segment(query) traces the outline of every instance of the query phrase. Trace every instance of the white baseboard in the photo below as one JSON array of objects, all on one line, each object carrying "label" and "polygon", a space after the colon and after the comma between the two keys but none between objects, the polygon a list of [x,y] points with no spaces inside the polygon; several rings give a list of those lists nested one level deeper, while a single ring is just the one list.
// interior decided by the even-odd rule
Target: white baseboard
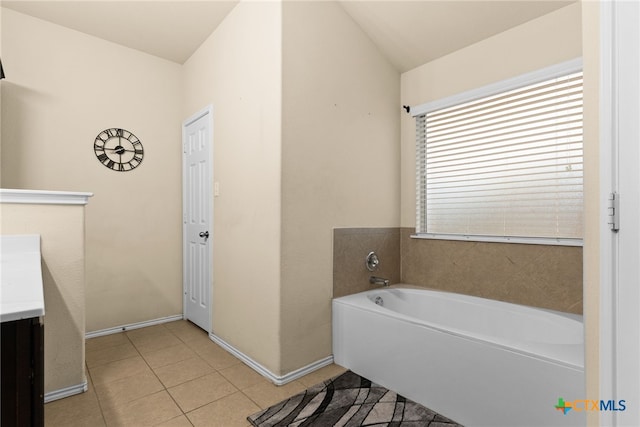
[{"label": "white baseboard", "polygon": [[276,385],[280,386],[295,380],[323,367],[333,363],[333,356],[329,356],[324,358],[284,375],[277,375],[273,373],[268,369],[211,332],[209,335],[210,339],[232,354],[261,375],[269,380]]},{"label": "white baseboard", "polygon": [[290,382],[302,377],[321,368],[329,365],[334,362],[332,355],[317,361],[281,376],[275,377],[278,379],[273,382],[277,385],[283,385]]},{"label": "white baseboard", "polygon": [[57,400],[68,397],[88,391],[88,385],[86,380],[80,384],[49,392],[44,394],[44,403],[48,403]]},{"label": "white baseboard", "polygon": [[183,315],[181,314],[151,320],[124,325],[90,332],[85,333],[85,338],[87,339],[121,332],[155,325],[174,321],[183,319]]},{"label": "white baseboard", "polygon": [[[310,373],[333,363],[333,356],[329,356],[324,358],[284,375],[276,375],[268,369],[211,332],[208,337],[227,351],[232,354],[261,375],[276,385],[283,385],[302,377]],[[174,321],[183,319],[183,315],[175,315],[157,319],[114,327],[85,333],[86,339],[107,335]],[[82,392],[80,391],[50,399],[54,400]]]}]

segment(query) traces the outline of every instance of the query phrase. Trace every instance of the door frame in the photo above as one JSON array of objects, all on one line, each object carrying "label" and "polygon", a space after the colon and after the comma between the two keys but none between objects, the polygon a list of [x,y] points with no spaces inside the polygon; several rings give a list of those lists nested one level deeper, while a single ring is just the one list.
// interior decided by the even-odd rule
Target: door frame
[{"label": "door frame", "polygon": [[[214,138],[213,133],[213,106],[210,104],[204,108],[183,121],[182,126],[182,235],[182,257],[183,285],[182,289],[183,295],[183,319],[187,319],[187,241],[186,220],[187,216],[186,212],[187,208],[186,203],[186,188],[187,184],[186,173],[186,130],[187,126],[204,116],[208,116],[207,125],[209,132],[210,138],[208,142],[209,146],[209,158],[207,174],[211,190],[213,190],[213,162],[214,158],[213,154],[214,148],[213,142]],[[213,191],[210,191],[208,202],[210,215],[209,218],[211,234],[210,241],[210,253],[209,262],[207,266],[210,288],[208,310],[208,319],[206,331],[208,334],[213,332],[213,321],[212,317],[213,313],[213,262],[215,233],[213,225],[214,215]]]},{"label": "door frame", "polygon": [[[633,389],[630,385],[637,384],[637,379],[640,375],[640,364],[620,366],[619,360],[623,358],[637,360],[639,338],[637,333],[629,338],[631,345],[622,346],[618,338],[624,328],[640,329],[640,320],[635,313],[638,307],[633,307],[634,301],[619,297],[620,293],[629,294],[638,284],[626,278],[626,272],[620,268],[619,234],[633,232],[635,227],[623,218],[637,218],[640,208],[633,194],[619,194],[625,201],[625,211],[621,212],[620,233],[613,233],[608,226],[608,197],[610,192],[618,191],[625,178],[620,176],[620,152],[629,153],[629,148],[639,142],[619,137],[621,130],[620,109],[629,109],[638,114],[637,106],[624,105],[619,86],[625,77],[622,73],[621,56],[628,55],[630,49],[636,56],[640,50],[640,41],[620,34],[620,23],[633,17],[621,12],[617,1],[602,1],[600,7],[600,157],[599,161],[600,171],[600,254],[599,385],[600,399],[625,399],[630,407],[638,404],[640,396],[619,395],[626,390]],[[600,411],[599,425],[610,426],[637,424],[639,415],[635,408],[632,413],[607,411]],[[633,183],[636,189],[640,189],[640,183]]]}]

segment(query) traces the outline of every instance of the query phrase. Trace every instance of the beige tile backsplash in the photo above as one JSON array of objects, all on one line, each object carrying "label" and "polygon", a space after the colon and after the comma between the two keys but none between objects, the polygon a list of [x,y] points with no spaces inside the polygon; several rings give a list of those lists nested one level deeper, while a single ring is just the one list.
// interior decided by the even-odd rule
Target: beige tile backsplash
[{"label": "beige tile backsplash", "polygon": [[381,259],[380,269],[374,274],[390,279],[393,284],[398,282],[526,305],[580,314],[582,313],[582,247],[576,247],[416,239],[410,237],[415,230],[411,228],[334,229],[334,298],[373,288],[368,282],[369,273],[364,266],[364,259],[370,250],[376,251]]},{"label": "beige tile backsplash", "polygon": [[[400,228],[336,228],[334,232],[333,254],[334,258],[333,268],[334,276],[333,296],[338,297],[365,291],[376,287],[369,283],[369,277],[373,275],[389,279],[391,283],[400,283]],[[374,272],[368,271],[365,266],[366,255],[372,251],[376,252],[380,261],[378,270]]]}]

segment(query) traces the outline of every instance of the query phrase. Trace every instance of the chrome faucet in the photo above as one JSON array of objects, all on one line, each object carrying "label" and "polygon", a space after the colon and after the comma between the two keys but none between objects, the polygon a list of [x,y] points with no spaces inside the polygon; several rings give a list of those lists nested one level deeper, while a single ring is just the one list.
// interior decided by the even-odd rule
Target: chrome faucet
[{"label": "chrome faucet", "polygon": [[387,279],[380,277],[374,276],[370,276],[369,281],[370,284],[375,285],[381,285],[387,287],[390,283],[389,279]]}]

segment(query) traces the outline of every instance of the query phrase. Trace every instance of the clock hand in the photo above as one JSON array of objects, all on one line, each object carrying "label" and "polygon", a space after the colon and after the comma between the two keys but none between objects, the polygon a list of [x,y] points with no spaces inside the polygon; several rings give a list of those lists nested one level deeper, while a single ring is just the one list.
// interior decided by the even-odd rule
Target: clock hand
[{"label": "clock hand", "polygon": [[118,151],[127,152],[135,152],[135,150],[120,148],[114,148],[104,147],[104,150]]}]

